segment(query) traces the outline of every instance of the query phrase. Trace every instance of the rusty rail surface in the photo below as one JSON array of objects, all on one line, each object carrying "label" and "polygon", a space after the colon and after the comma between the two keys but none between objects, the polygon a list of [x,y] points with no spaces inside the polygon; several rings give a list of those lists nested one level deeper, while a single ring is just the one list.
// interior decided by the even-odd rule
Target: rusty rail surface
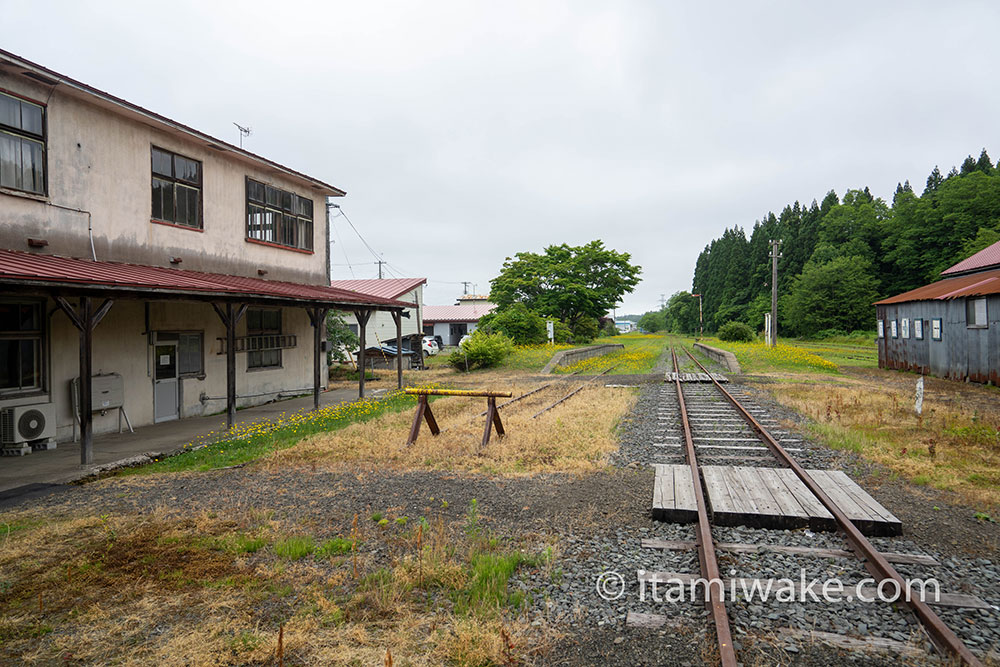
[{"label": "rusty rail surface", "polygon": [[[707,507],[685,402],[680,380],[679,366],[675,350],[671,346],[671,354],[675,375],[674,381],[679,405],[684,434],[686,456],[691,470],[697,508],[697,517],[696,544],[702,577],[707,581],[722,581],[709,520]],[[706,605],[712,616],[716,629],[717,641],[721,663],[725,667],[735,667],[738,663],[732,641],[731,631],[726,607],[722,599],[722,591],[710,584],[707,588],[709,596]]]},{"label": "rusty rail surface", "polygon": [[[781,462],[791,468],[806,486],[833,516],[839,528],[845,535],[851,548],[864,563],[865,567],[880,582],[890,578],[902,590],[906,590],[906,582],[884,557],[856,527],[837,505],[759,422],[713,377],[709,374],[716,387],[744,418]],[[937,648],[961,660],[964,664],[981,667],[981,663],[961,640],[926,603],[916,598],[908,599],[900,599],[905,602],[920,621]],[[707,374],[707,369],[685,348],[685,353]]]},{"label": "rusty rail surface", "polygon": [[580,386],[552,404],[532,416],[532,419],[536,418],[542,414],[554,408],[582,390],[591,382],[604,375],[617,366],[617,364],[608,368],[586,381]]}]

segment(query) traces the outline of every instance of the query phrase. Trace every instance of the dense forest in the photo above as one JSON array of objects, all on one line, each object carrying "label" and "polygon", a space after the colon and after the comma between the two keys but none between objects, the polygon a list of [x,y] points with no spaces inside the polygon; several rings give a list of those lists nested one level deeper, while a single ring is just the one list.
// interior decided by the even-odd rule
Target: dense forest
[{"label": "dense forest", "polygon": [[[749,236],[739,225],[725,231],[699,254],[695,265],[692,293],[703,295],[705,331],[713,331],[729,321],[743,321],[759,331],[763,326],[764,313],[770,310],[770,239],[781,240],[778,283],[779,303],[779,331],[789,335],[814,336],[827,331],[875,330],[872,301],[918,287],[939,278],[940,271],[1000,239],[1000,163],[994,165],[984,148],[978,160],[971,156],[945,176],[935,167],[918,195],[907,181],[897,186],[891,205],[864,189],[847,191],[841,199],[832,189],[822,200],[803,207],[798,201],[783,208],[778,215],[770,213],[754,224]],[[694,332],[698,324],[697,300],[687,292],[674,293],[663,312],[646,314],[648,325],[660,324],[674,331]]]}]

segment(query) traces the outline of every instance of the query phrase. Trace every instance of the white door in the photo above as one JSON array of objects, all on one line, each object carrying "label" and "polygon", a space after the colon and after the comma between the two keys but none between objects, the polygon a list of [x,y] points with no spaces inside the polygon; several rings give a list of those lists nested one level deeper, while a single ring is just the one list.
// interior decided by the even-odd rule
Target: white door
[{"label": "white door", "polygon": [[161,422],[179,419],[177,343],[157,343],[154,347],[155,364],[154,385],[154,422]]}]

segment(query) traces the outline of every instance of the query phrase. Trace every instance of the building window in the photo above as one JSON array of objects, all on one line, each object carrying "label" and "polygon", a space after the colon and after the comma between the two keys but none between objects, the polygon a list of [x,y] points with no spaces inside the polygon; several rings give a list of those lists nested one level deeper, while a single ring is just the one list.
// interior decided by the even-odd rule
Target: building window
[{"label": "building window", "polygon": [[8,303],[0,303],[0,394],[23,393],[42,390],[43,360],[43,348],[42,307],[40,303]]},{"label": "building window", "polygon": [[202,162],[154,147],[151,151],[152,173],[152,219],[159,221],[199,229],[203,228],[201,211],[202,171]]},{"label": "building window", "polygon": [[924,337],[923,332],[923,320],[920,318],[918,318],[913,320],[914,328],[914,336],[916,340],[923,340]]},{"label": "building window", "polygon": [[910,335],[909,330],[909,318],[902,318],[901,323],[901,330],[902,338],[909,339]]},{"label": "building window", "polygon": [[46,191],[45,172],[45,108],[41,105],[33,103],[5,93],[0,93],[0,186],[11,189],[43,195]]},{"label": "building window", "polygon": [[890,330],[892,338],[898,338],[898,333],[897,320],[891,320],[890,323]]},{"label": "building window", "polygon": [[246,314],[247,328],[247,337],[246,346],[248,361],[248,368],[255,369],[280,367],[282,360],[280,347],[276,347],[270,341],[276,340],[275,336],[281,334],[281,309],[249,309]]},{"label": "building window", "polygon": [[877,334],[878,338],[884,338],[884,320],[877,320]]},{"label": "building window", "polygon": [[987,305],[985,296],[977,298],[966,298],[966,306],[967,328],[987,328],[988,324],[987,319]]},{"label": "building window", "polygon": [[247,178],[246,184],[247,200],[247,219],[246,234],[247,238],[287,247],[309,251],[313,251],[313,200]]},{"label": "building window", "polygon": [[935,318],[931,320],[931,336],[932,340],[939,341],[942,339],[942,318]]}]

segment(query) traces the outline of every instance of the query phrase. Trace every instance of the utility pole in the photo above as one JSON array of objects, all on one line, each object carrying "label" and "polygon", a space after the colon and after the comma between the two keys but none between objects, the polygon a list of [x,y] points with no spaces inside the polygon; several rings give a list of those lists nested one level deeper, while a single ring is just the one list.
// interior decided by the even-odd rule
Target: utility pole
[{"label": "utility pole", "polygon": [[659,302],[661,307],[660,309],[661,311],[665,309],[666,303],[665,295],[666,294],[662,293],[661,294]]},{"label": "utility pole", "polygon": [[781,241],[774,239],[770,241],[771,249],[770,256],[772,261],[771,300],[770,337],[770,344],[772,347],[776,346],[777,340],[777,272],[778,260],[783,255],[779,252]]},{"label": "utility pole", "polygon": [[471,281],[462,281],[463,287],[463,295],[468,295],[468,289],[470,284],[472,284]]},{"label": "utility pole", "polygon": [[378,265],[378,277],[380,280],[383,279],[382,265],[386,263],[388,263],[387,262],[380,260],[375,261]]},{"label": "utility pole", "polygon": [[699,339],[703,337],[703,319],[702,300],[702,296],[699,292],[699,294],[692,294],[691,297],[697,297],[699,301]]}]

